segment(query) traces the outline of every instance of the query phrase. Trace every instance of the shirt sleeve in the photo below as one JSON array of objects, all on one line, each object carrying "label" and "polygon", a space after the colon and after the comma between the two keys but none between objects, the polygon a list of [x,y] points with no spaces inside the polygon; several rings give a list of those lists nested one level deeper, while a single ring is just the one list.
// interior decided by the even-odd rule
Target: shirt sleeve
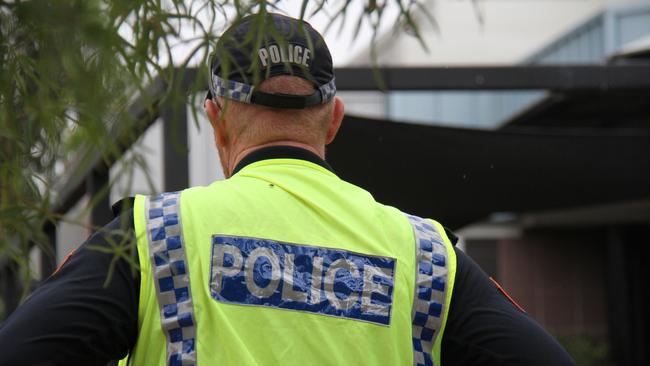
[{"label": "shirt sleeve", "polygon": [[573,365],[575,363],[561,345],[532,318],[521,310],[504,295],[474,261],[459,249],[455,248],[457,260],[457,271],[448,318],[442,341],[441,360],[443,365]]},{"label": "shirt sleeve", "polygon": [[133,230],[133,212],[128,210],[86,240],[51,277],[47,279],[6,321],[0,329],[0,366],[40,365],[106,365],[108,361],[124,358],[136,342],[139,287],[139,272],[137,268],[137,256]]}]

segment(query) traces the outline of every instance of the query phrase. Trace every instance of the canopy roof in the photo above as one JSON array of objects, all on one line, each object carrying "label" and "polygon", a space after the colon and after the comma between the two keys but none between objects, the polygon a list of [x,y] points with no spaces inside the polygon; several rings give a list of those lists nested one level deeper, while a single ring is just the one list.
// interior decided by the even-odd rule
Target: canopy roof
[{"label": "canopy roof", "polygon": [[472,130],[400,123],[346,116],[338,138],[329,146],[327,158],[341,177],[370,191],[378,201],[398,207],[407,212],[435,218],[453,229],[487,217],[494,212],[523,212],[539,210],[552,210],[641,199],[650,197],[650,129],[629,130],[573,128],[519,128],[514,131],[494,131]]}]

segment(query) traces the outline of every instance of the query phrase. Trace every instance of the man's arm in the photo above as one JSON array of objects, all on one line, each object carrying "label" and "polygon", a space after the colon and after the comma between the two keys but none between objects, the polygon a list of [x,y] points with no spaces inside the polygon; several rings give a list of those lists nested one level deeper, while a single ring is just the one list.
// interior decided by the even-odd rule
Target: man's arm
[{"label": "man's arm", "polygon": [[456,249],[457,271],[449,314],[442,342],[442,365],[574,365],[575,363],[563,348],[532,318],[523,312],[504,295],[474,261],[460,250]]},{"label": "man's arm", "polygon": [[[0,329],[0,366],[40,365],[106,365],[109,360],[123,358],[135,343],[137,332],[137,322],[139,287],[139,271],[131,266],[138,261],[133,238],[133,214],[130,209],[93,235],[74,252],[66,263],[40,286],[6,321]],[[134,256],[128,248],[122,255],[131,256],[131,261],[113,254],[115,246],[125,249],[132,245]],[[110,280],[106,280],[110,271]]]}]

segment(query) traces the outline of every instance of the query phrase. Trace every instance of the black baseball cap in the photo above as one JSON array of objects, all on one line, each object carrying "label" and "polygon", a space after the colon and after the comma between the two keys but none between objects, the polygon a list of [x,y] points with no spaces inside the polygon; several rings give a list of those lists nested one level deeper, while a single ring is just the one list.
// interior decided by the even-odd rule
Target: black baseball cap
[{"label": "black baseball cap", "polygon": [[[279,14],[267,13],[252,15],[242,18],[229,27],[219,39],[210,60],[210,75],[208,99],[216,95],[240,102],[262,105],[275,108],[299,109],[328,102],[334,97],[336,90],[331,54],[322,36],[308,22]],[[313,83],[316,90],[312,95],[297,95],[277,93],[268,93],[257,90],[257,86],[265,80],[278,75],[292,75],[301,77]]]}]

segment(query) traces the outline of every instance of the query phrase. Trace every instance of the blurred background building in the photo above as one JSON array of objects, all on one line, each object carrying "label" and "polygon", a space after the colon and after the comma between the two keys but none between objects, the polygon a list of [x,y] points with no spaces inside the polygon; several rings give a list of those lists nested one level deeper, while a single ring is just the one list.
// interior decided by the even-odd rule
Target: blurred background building
[{"label": "blurred background building", "polygon": [[[646,320],[639,319],[631,309],[648,306],[648,286],[634,283],[649,281],[648,273],[625,261],[631,256],[648,259],[650,203],[648,196],[622,200],[596,197],[590,202],[538,210],[527,209],[517,212],[496,212],[459,229],[463,248],[490,275],[499,281],[526,310],[548,329],[565,341],[579,362],[601,359],[605,348],[612,353],[611,361],[621,364],[644,364],[650,360],[635,349],[649,343]],[[650,62],[650,2],[590,1],[547,2],[541,1],[487,2],[483,3],[482,23],[468,20],[473,15],[457,3],[439,2],[439,29],[428,28],[430,53],[425,53],[415,40],[405,35],[386,34],[380,39],[378,48],[379,63],[402,66],[488,64],[546,65]],[[384,94],[376,92],[342,92],[349,114],[420,124],[506,131],[515,127],[538,127],[604,129],[618,130],[632,128],[650,129],[650,93],[604,97],[600,95],[572,95],[541,91],[401,91]],[[368,53],[362,53],[352,63],[362,63],[368,60]],[[536,194],[535,179],[528,181],[530,194]],[[521,166],[537,164],[522,155]],[[561,184],[553,191],[540,193],[550,195],[567,188]],[[474,204],[458,196],[458,206]],[[639,161],[650,159],[647,154],[638,156]],[[599,178],[592,185],[606,184]],[[559,169],[556,174],[568,174]]]}]

